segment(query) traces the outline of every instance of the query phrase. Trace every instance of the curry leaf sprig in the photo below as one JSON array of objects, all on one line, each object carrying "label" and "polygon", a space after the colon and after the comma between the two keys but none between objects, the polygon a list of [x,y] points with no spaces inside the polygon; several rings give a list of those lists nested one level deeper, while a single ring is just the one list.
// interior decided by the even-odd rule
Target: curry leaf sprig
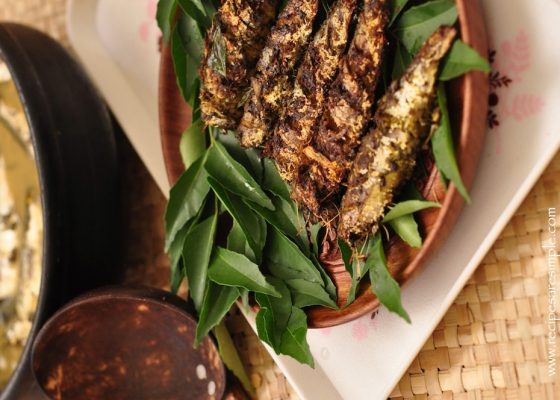
[{"label": "curry leaf sprig", "polygon": [[[306,338],[307,326],[306,307],[318,305],[337,309],[336,288],[318,261],[322,230],[320,223],[307,227],[298,208],[291,198],[288,186],[280,177],[273,161],[262,158],[256,150],[242,150],[233,134],[206,127],[200,117],[198,97],[201,83],[198,72],[204,45],[204,38],[217,7],[211,0],[159,0],[157,16],[164,39],[170,46],[178,87],[184,99],[193,109],[192,124],[184,131],[179,148],[186,170],[171,191],[165,218],[166,228],[166,250],[170,256],[172,289],[176,290],[183,279],[187,278],[191,298],[199,317],[196,339],[198,343],[211,331],[227,346],[221,321],[237,299],[241,297],[246,305],[252,297],[260,307],[256,320],[258,336],[278,353],[289,355],[303,363],[314,365]],[[458,16],[453,0],[433,0],[414,7],[407,7],[408,0],[394,0],[390,31],[396,39],[395,57],[388,71],[394,79],[400,77],[425,39],[442,24],[454,24]],[[431,140],[436,165],[442,175],[453,183],[467,200],[468,194],[462,182],[456,160],[443,83],[472,70],[488,71],[488,64],[478,53],[458,39],[442,64],[438,97],[441,121]],[[389,272],[384,254],[382,233],[378,233],[356,249],[339,240],[339,245],[344,263],[352,278],[352,283],[346,306],[354,300],[361,280],[369,274],[372,290],[386,308],[410,322],[410,318],[402,306],[400,288]],[[390,208],[382,222],[411,246],[420,247],[423,242],[413,215],[424,208],[440,206],[416,196],[401,196],[401,201]],[[218,71],[225,68],[223,40],[216,36],[211,49],[211,60]],[[226,215],[231,225],[228,232],[219,232],[225,224],[219,223]],[[233,368],[239,368],[239,362],[230,353],[227,357]]]},{"label": "curry leaf sprig", "polygon": [[[231,135],[221,134],[211,138],[211,144],[197,160],[187,169],[173,189],[166,213],[167,247],[170,253],[175,287],[186,275],[193,303],[199,314],[196,338],[197,343],[219,324],[233,303],[246,292],[253,293],[261,307],[257,316],[259,337],[271,345],[279,353],[286,354],[311,365],[313,361],[306,342],[307,318],[302,308],[317,305],[337,308],[334,286],[317,262],[310,258],[313,250],[300,215],[273,163],[254,157],[251,150],[242,150]],[[225,243],[218,243],[216,229],[217,219],[226,213],[233,221]],[[274,336],[268,331],[272,326],[280,332]]]},{"label": "curry leaf sprig", "polygon": [[[361,280],[369,271],[370,279],[373,273],[376,278],[382,279],[382,281],[372,281],[372,290],[387,309],[396,313],[410,323],[410,318],[400,303],[400,289],[397,282],[389,275],[383,248],[381,235],[379,232],[371,238],[363,242],[361,248],[353,249],[342,239],[338,239],[338,244],[346,270],[351,274],[352,282],[346,302],[347,306],[355,300],[357,290]],[[418,230],[418,226],[413,216],[416,212],[429,208],[440,208],[440,203],[416,199],[401,201],[390,208],[383,219],[382,223],[390,226],[399,237],[411,246],[419,248],[422,244],[422,240]],[[375,272],[370,272],[373,267]]]}]

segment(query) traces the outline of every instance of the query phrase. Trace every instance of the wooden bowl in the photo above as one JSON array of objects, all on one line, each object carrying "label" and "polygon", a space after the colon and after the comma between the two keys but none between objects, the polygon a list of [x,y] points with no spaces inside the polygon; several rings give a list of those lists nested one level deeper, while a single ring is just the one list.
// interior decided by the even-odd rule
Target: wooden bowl
[{"label": "wooden bowl", "polygon": [[33,370],[39,384],[50,399],[119,399],[222,399],[226,383],[226,374],[216,344],[207,336],[195,350],[193,346],[197,321],[187,312],[188,304],[177,296],[159,289],[143,287],[119,287],[115,286],[97,290],[79,297],[62,308],[43,326],[34,343],[32,358]]},{"label": "wooden bowl", "polygon": [[[432,164],[422,190],[424,196],[429,200],[439,201],[443,206],[438,209],[428,209],[419,213],[417,219],[425,242],[421,249],[412,248],[394,235],[385,250],[389,269],[392,275],[402,285],[427,262],[443,243],[454,225],[464,204],[464,200],[452,184],[446,191],[442,184],[438,170]],[[447,87],[451,120],[454,132],[459,132],[456,148],[457,157],[463,181],[466,187],[470,188],[474,179],[486,132],[487,102],[489,90],[487,75],[481,72],[471,72],[449,83]],[[162,50],[160,70],[159,101],[161,140],[168,176],[171,183],[175,182],[184,170],[179,151],[179,143],[182,132],[191,122],[191,111],[180,95],[177,87],[169,47]],[[348,322],[373,311],[379,306],[378,300],[372,292],[368,281],[364,280],[353,303],[344,309],[334,310],[323,307],[313,307],[308,310],[308,322],[310,327],[319,328],[333,326]],[[478,0],[456,0],[459,16],[460,38],[484,56],[488,51],[486,33],[484,21]],[[321,260],[337,287],[339,303],[343,304],[350,288],[351,280],[339,256]]]}]

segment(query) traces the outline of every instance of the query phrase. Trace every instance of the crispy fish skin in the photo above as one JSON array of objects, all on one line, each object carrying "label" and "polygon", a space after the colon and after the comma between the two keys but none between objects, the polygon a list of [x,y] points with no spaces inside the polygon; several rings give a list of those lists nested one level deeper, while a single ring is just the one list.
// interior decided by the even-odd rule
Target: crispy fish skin
[{"label": "crispy fish skin", "polygon": [[310,142],[325,102],[326,93],[336,74],[348,42],[350,27],[356,5],[356,0],[338,0],[332,8],[329,15],[315,35],[306,52],[297,74],[291,99],[287,103],[277,125],[272,138],[272,155],[283,178],[289,182],[293,181],[302,162],[303,150]]},{"label": "crispy fish skin", "polygon": [[[275,18],[278,0],[224,0],[216,15],[211,28],[206,36],[202,63],[199,71],[202,83],[200,95],[201,116],[206,124],[227,129],[232,129],[236,127],[242,115],[243,109],[243,98],[250,82],[250,78],[254,73],[256,64],[266,41],[271,25]],[[212,47],[219,33],[222,37],[225,50],[225,75],[220,71],[215,70],[212,65]]]},{"label": "crispy fish skin", "polygon": [[303,150],[309,164],[307,168],[302,168],[298,180],[299,187],[295,191],[298,195],[298,203],[303,204],[315,214],[319,213],[319,207],[330,197],[338,192],[342,181],[349,170],[361,137],[371,116],[376,86],[381,70],[384,49],[386,44],[385,28],[388,22],[388,8],[386,0],[365,0],[362,11],[359,15],[355,33],[347,53],[343,60],[338,74],[329,91],[325,107],[312,143]]},{"label": "crispy fish skin", "polygon": [[437,78],[440,61],[450,48],[456,34],[455,28],[446,26],[440,28],[430,36],[405,72],[402,78],[392,83],[388,91],[380,101],[374,118],[375,126],[364,138],[352,168],[348,183],[348,189],[342,200],[340,221],[338,231],[340,237],[354,242],[376,232],[385,210],[392,200],[394,194],[411,175],[413,171],[417,154],[422,144],[426,139],[433,121]]},{"label": "crispy fish skin", "polygon": [[245,106],[243,115],[237,130],[241,145],[245,147],[261,147],[270,135],[279,116],[281,108],[292,89],[292,73],[302,54],[312,32],[313,24],[318,8],[318,0],[289,0],[285,7],[278,17],[276,24],[272,29],[268,40],[257,65],[257,71],[251,80],[251,93]]}]

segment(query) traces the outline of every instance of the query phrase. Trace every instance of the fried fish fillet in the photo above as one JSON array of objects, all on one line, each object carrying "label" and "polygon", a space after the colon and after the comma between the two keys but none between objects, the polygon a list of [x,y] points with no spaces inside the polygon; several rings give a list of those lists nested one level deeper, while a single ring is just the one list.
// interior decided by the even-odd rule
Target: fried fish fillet
[{"label": "fried fish fillet", "polygon": [[[200,96],[201,117],[206,124],[227,129],[232,129],[236,127],[242,115],[243,109],[243,99],[247,90],[257,62],[264,46],[272,24],[276,16],[278,0],[224,0],[216,14],[212,25],[206,37],[202,63],[200,69],[200,74],[202,85]],[[215,45],[226,51],[223,55],[225,68],[218,67],[220,63],[213,49]]]},{"label": "fried fish fillet", "polygon": [[365,0],[362,11],[359,16],[354,36],[336,78],[329,91],[325,107],[312,143],[303,150],[309,165],[302,166],[294,192],[296,200],[314,213],[318,213],[322,203],[338,192],[341,183],[349,170],[362,134],[371,116],[376,86],[381,70],[384,49],[386,42],[385,31],[388,21],[388,11],[387,0]]},{"label": "fried fish fillet", "polygon": [[266,45],[257,64],[257,71],[251,80],[251,92],[245,106],[243,115],[237,131],[241,144],[246,147],[260,147],[271,134],[283,106],[293,87],[292,80],[293,71],[299,61],[313,30],[313,24],[318,8],[318,0],[289,0],[279,16],[275,25],[272,29]]},{"label": "fried fish fillet", "polygon": [[315,35],[306,52],[297,74],[292,95],[286,105],[275,129],[272,139],[272,155],[283,178],[289,182],[293,181],[302,162],[303,149],[310,142],[325,101],[326,93],[336,74],[348,42],[350,27],[356,4],[356,0],[338,0],[332,8],[329,15]]},{"label": "fried fish fillet", "polygon": [[412,174],[419,149],[426,139],[433,121],[437,78],[440,61],[445,55],[451,46],[456,34],[455,28],[447,26],[438,29],[429,37],[401,78],[393,82],[384,97],[379,101],[374,119],[375,126],[364,138],[353,165],[348,182],[348,189],[342,200],[338,235],[347,240],[354,241],[376,232],[385,210],[392,200],[394,194]]}]

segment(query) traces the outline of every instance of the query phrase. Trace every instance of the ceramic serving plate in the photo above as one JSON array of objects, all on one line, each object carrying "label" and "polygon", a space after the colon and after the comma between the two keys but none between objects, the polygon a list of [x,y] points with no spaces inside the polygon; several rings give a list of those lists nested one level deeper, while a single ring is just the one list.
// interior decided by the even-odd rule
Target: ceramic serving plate
[{"label": "ceramic serving plate", "polygon": [[159,62],[158,38],[160,34],[155,21],[156,0],[111,1],[107,0],[69,0],[67,9],[68,33],[82,62],[105,98],[112,111],[129,137],[130,142],[143,160],[148,170],[164,193],[168,193],[169,187],[166,177],[159,137],[152,133],[159,131],[157,104],[157,74]]},{"label": "ceramic serving plate", "polygon": [[[488,131],[475,181],[471,191],[472,204],[466,207],[441,248],[426,266],[425,270],[409,283],[403,293],[403,302],[412,319],[412,325],[408,325],[382,308],[373,320],[369,314],[350,323],[333,328],[310,330],[308,339],[316,361],[316,369],[312,370],[284,357],[273,356],[302,399],[382,399],[387,397],[476,267],[560,146],[560,124],[556,115],[560,105],[560,82],[557,78],[557,67],[560,63],[560,55],[557,49],[560,33],[556,28],[560,15],[560,4],[555,0],[510,0],[504,9],[503,0],[481,0],[482,12],[487,26],[490,49],[493,53],[493,78],[490,85],[491,104],[487,121],[492,127]],[[156,104],[158,73],[157,33],[155,23],[147,17],[154,0],[136,0],[129,3],[127,14],[118,14],[109,0],[83,0],[70,2],[69,27],[72,40],[78,54],[102,92],[112,105],[131,140],[144,150],[140,154],[153,171],[160,186],[166,187],[165,169],[160,156],[152,158],[146,157],[158,136],[157,117],[141,129],[130,129],[139,115],[126,111],[130,104],[143,104],[143,109],[154,107],[150,115],[157,114]],[[142,73],[146,78],[136,90],[151,93],[148,99],[137,96],[133,90],[115,92],[110,86],[117,80]],[[108,21],[122,25],[119,32],[103,30]],[[506,75],[512,81],[506,86],[499,86],[496,80]],[[131,59],[145,59],[143,63],[131,63]],[[117,46],[127,52],[110,51]],[[476,98],[481,102],[487,102],[487,98]],[[146,29],[151,36],[145,41]]]}]

